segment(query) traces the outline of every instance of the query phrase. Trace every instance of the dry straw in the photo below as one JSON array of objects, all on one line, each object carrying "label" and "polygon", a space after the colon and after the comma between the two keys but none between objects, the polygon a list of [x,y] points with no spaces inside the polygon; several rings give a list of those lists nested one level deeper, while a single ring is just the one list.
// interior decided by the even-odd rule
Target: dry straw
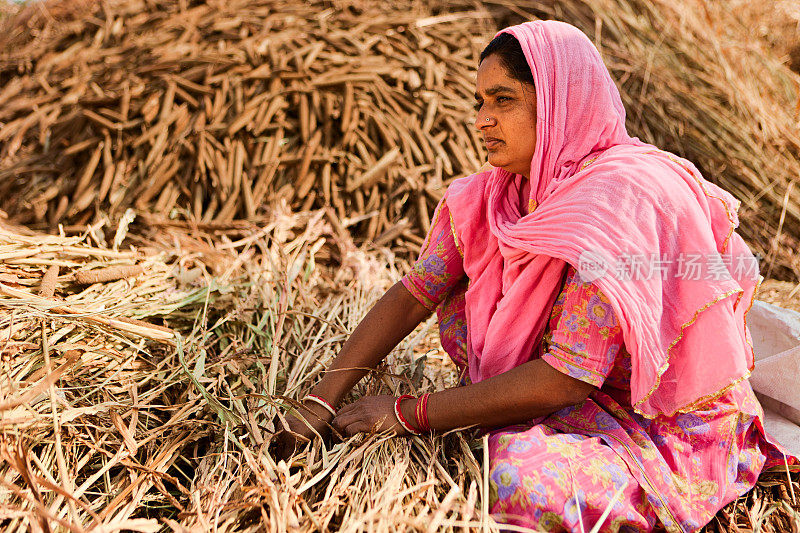
[{"label": "dry straw", "polygon": [[337,217],[361,239],[395,245],[405,252],[417,252],[445,183],[478,170],[486,156],[478,136],[469,124],[477,53],[491,32],[491,15],[483,8],[432,18],[427,8],[375,3],[338,8],[303,2],[256,2],[239,0],[221,5],[125,0],[113,3],[75,4],[75,13],[60,21],[38,6],[5,23],[9,33],[0,38],[0,74],[6,82],[0,94],[0,195],[12,192],[17,200],[0,203],[18,221],[42,228],[80,225],[108,217],[116,221],[129,206],[166,214],[179,207],[182,215],[203,224],[257,217],[266,199],[287,199],[296,209],[330,205]]},{"label": "dry straw", "polygon": [[732,191],[742,202],[742,232],[754,250],[766,258],[764,272],[786,279],[797,278],[800,270],[794,251],[800,241],[800,188],[790,186],[800,175],[798,123],[798,77],[754,38],[751,29],[732,12],[733,3],[698,0],[572,0],[522,3],[503,0],[411,3],[381,2],[318,3],[239,0],[222,4],[129,0],[107,3],[64,0],[36,4],[4,23],[0,40],[0,197],[4,208],[19,221],[45,228],[61,223],[76,227],[108,217],[115,222],[130,206],[210,224],[257,216],[265,200],[286,198],[295,209],[329,206],[357,239],[395,246],[395,252],[415,254],[430,223],[428,216],[449,181],[477,170],[486,154],[470,123],[474,77],[480,50],[499,26],[537,17],[562,19],[579,26],[595,41],[622,90],[632,134],[693,160],[708,178]]},{"label": "dry straw", "polygon": [[[426,529],[432,522],[444,528],[477,523],[481,468],[464,435],[409,440],[377,435],[298,452],[289,465],[273,460],[267,447],[282,417],[308,390],[371,303],[399,276],[393,262],[363,255],[350,242],[338,240],[321,212],[311,215],[278,214],[260,231],[250,227],[241,239],[220,241],[211,249],[205,234],[161,234],[171,246],[119,252],[88,244],[89,236],[70,238],[27,235],[8,225],[0,226],[0,250],[6,258],[0,266],[0,349],[3,353],[0,380],[0,485],[0,498],[8,531],[60,526],[77,532],[85,529],[155,531],[164,526],[176,529],[260,530],[267,524],[277,532],[298,526],[303,530]],[[393,353],[385,370],[363,385],[356,393],[430,390],[451,385],[455,376],[435,344],[435,327],[426,323]],[[141,266],[139,276],[81,285],[73,274]],[[348,270],[329,271],[316,262],[327,248],[338,248]],[[400,380],[388,377],[397,373],[414,377]]]}]

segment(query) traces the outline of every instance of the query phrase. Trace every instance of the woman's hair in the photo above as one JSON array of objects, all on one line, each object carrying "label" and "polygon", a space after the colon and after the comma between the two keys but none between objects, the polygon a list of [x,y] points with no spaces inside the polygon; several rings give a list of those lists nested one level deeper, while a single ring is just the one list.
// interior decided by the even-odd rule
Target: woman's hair
[{"label": "woman's hair", "polygon": [[533,76],[518,40],[510,33],[505,32],[496,36],[485,48],[480,55],[479,64],[486,58],[491,55],[496,54],[503,65],[513,78],[524,83],[534,84]]}]

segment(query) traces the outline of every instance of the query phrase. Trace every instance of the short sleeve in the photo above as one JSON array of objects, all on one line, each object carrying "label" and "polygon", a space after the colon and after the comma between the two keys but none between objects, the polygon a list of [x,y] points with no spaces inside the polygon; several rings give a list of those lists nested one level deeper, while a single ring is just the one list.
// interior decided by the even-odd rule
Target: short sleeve
[{"label": "short sleeve", "polygon": [[565,283],[554,305],[547,333],[544,338],[544,353],[542,358],[554,368],[568,375],[597,387],[601,387],[611,372],[618,354],[623,346],[623,335],[618,321],[607,297],[593,284],[583,282],[574,268],[569,267]]},{"label": "short sleeve", "polygon": [[423,306],[432,311],[443,301],[448,294],[465,276],[462,254],[454,233],[450,213],[446,203],[444,198],[437,207],[430,230],[427,235],[419,257],[408,274],[400,280],[406,288]]}]

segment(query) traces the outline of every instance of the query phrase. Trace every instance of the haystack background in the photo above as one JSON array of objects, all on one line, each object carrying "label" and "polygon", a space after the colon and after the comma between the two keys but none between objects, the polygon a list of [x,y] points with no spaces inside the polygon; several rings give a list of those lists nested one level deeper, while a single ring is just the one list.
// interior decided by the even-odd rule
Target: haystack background
[{"label": "haystack background", "polygon": [[60,223],[75,229],[106,218],[113,225],[129,207],[202,223],[225,223],[235,219],[256,219],[266,201],[283,197],[296,209],[330,206],[358,240],[396,246],[397,251],[416,252],[429,224],[428,215],[451,180],[477,170],[486,154],[471,124],[471,98],[479,50],[499,26],[537,17],[566,19],[593,36],[623,93],[631,133],[694,161],[707,178],[728,188],[743,202],[741,232],[764,258],[767,275],[797,280],[800,268],[791,253],[800,241],[800,189],[793,186],[800,172],[798,76],[788,68],[791,44],[769,42],[797,21],[796,5],[780,1],[760,10],[774,34],[737,17],[754,13],[756,3],[582,0],[526,3],[524,9],[508,2],[361,3],[357,2],[281,3],[246,0],[217,4],[126,0],[107,4],[73,2],[36,4],[4,23],[0,41],[0,143],[0,205],[15,221],[52,230]]},{"label": "haystack background", "polygon": [[[245,0],[217,3],[124,0],[110,3],[66,1],[17,6],[2,3],[0,30],[0,207],[8,214],[0,227],[0,364],[0,518],[7,529],[134,530],[365,530],[496,527],[481,511],[488,499],[481,443],[461,433],[436,438],[394,439],[373,435],[297,453],[289,464],[274,461],[267,448],[284,412],[309,389],[370,305],[403,273],[419,250],[433,208],[450,181],[478,169],[486,155],[471,125],[471,100],[478,53],[498,27],[536,17],[567,19],[592,36],[623,91],[631,133],[693,160],[705,175],[742,199],[742,233],[764,258],[762,273],[770,276],[762,295],[790,306],[796,302],[800,261],[794,251],[800,238],[800,159],[798,76],[790,70],[800,14],[793,3],[613,0],[510,2],[279,2]],[[454,376],[429,321],[403,342],[355,393],[418,392],[452,386]],[[707,530],[800,530],[796,485],[784,471],[764,475],[757,488],[719,513]]]}]

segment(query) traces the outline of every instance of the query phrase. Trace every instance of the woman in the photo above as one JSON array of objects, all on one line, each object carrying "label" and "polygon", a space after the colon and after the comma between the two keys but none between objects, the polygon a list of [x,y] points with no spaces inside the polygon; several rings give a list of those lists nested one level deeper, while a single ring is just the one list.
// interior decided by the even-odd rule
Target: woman
[{"label": "woman", "polygon": [[[692,164],[627,135],[621,98],[594,46],[579,30],[565,23],[536,21],[502,30],[481,54],[476,87],[476,127],[483,136],[493,168],[453,182],[437,209],[422,254],[411,272],[387,292],[363,320],[304,404],[311,427],[294,418],[288,422],[295,432],[308,437],[331,425],[347,435],[374,430],[395,430],[399,435],[428,430],[440,431],[477,426],[489,430],[492,512],[498,521],[545,529],[590,530],[614,497],[620,496],[602,529],[691,531],[708,522],[720,508],[751,488],[763,468],[784,460],[781,452],[764,433],[761,409],[746,378],[754,361],[745,319],[755,291],[757,271],[739,267],[752,264],[753,256],[735,230],[738,202],[728,193],[703,179]],[[463,372],[464,385],[419,398],[367,397],[335,410],[368,367],[372,367],[436,308],[442,344]]]}]

